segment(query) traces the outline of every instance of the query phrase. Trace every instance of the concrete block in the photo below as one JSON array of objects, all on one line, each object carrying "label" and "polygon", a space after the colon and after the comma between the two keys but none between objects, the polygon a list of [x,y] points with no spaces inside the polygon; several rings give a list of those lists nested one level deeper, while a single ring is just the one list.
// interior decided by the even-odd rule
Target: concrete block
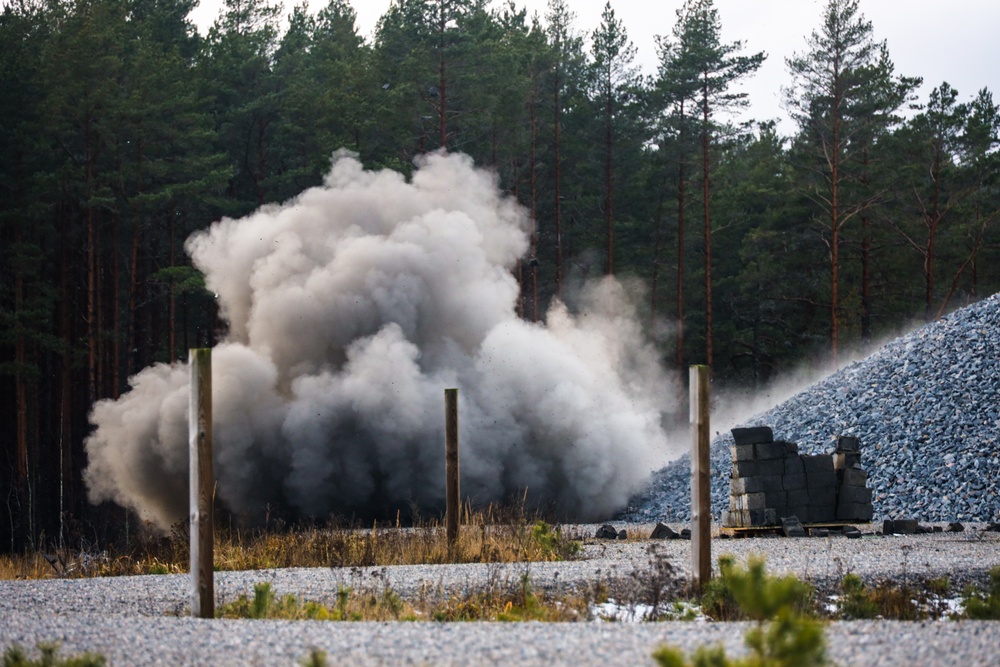
[{"label": "concrete block", "polygon": [[835,469],[839,470],[860,464],[861,457],[859,453],[855,452],[837,452],[832,455]]},{"label": "concrete block", "polygon": [[807,490],[809,495],[809,504],[812,506],[820,505],[827,506],[834,510],[837,504],[837,491],[835,487],[814,487],[810,486]]},{"label": "concrete block", "polygon": [[836,452],[856,452],[860,451],[859,442],[858,438],[853,436],[839,436],[836,448]]},{"label": "concrete block", "polygon": [[853,504],[871,504],[872,500],[872,489],[861,486],[842,486],[838,494],[839,502]]},{"label": "concrete block", "polygon": [[832,522],[836,520],[836,506],[832,504],[813,504],[809,505],[810,523],[816,523]]},{"label": "concrete block", "polygon": [[731,429],[736,445],[767,443],[773,442],[773,432],[771,428],[766,426],[760,426],[756,427],[738,428]]},{"label": "concrete block", "polygon": [[809,489],[817,488],[816,489],[836,488],[838,484],[836,473],[832,468],[828,470],[817,470],[810,472],[807,467],[806,476]]},{"label": "concrete block", "polygon": [[805,471],[808,475],[811,472],[816,473],[833,472],[834,468],[833,463],[833,456],[829,454],[823,454],[819,455],[802,455],[801,458]]},{"label": "concrete block", "polygon": [[800,505],[789,503],[786,507],[786,516],[795,516],[803,523],[808,523],[811,521],[811,517],[808,505],[804,503]]},{"label": "concrete block", "polygon": [[786,451],[784,443],[778,443],[773,442],[769,443],[758,443],[754,445],[755,454],[755,458],[763,460],[776,459],[783,459],[786,455]]},{"label": "concrete block", "polygon": [[739,494],[763,492],[779,490],[783,490],[782,481],[782,476],[753,476],[755,477],[735,478],[730,480],[731,493]]},{"label": "concrete block", "polygon": [[730,447],[733,462],[740,461],[746,461],[753,460],[755,453],[755,445],[751,444],[747,444],[743,445],[735,445]]},{"label": "concrete block", "polygon": [[809,487],[806,476],[803,472],[799,474],[785,474],[782,478],[782,483],[783,489],[787,491],[798,490],[803,490]]},{"label": "concrete block", "polygon": [[806,535],[805,531],[799,519],[794,516],[789,517],[783,517],[780,519],[783,533],[786,537],[805,537]]},{"label": "concrete block", "polygon": [[798,506],[805,506],[809,504],[809,494],[808,490],[803,488],[799,490],[790,490],[786,492],[786,503],[789,507]]},{"label": "concrete block", "polygon": [[787,495],[785,491],[767,491],[764,493],[766,506],[779,510],[779,516],[781,513],[780,508],[784,508],[787,504]]},{"label": "concrete block", "polygon": [[752,510],[762,510],[769,506],[766,501],[766,494],[762,492],[758,492],[756,493],[748,493],[743,496],[746,507],[743,509]]},{"label": "concrete block", "polygon": [[782,459],[774,459],[770,460],[760,460],[755,462],[758,464],[758,475],[764,477],[780,477],[784,472],[784,465]]},{"label": "concrete block", "polygon": [[841,476],[841,486],[852,486],[863,487],[866,485],[868,474],[864,469],[852,466],[843,469],[840,474]]},{"label": "concrete block", "polygon": [[778,459],[772,460],[737,461],[732,464],[732,470],[731,477],[736,478],[746,478],[758,476],[764,477],[771,476],[779,476],[783,474],[784,467],[782,460]]},{"label": "concrete block", "polygon": [[730,512],[731,517],[734,522],[734,525],[739,526],[750,526],[750,518],[749,511],[743,510],[736,512]]},{"label": "concrete block", "polygon": [[749,510],[749,515],[750,521],[749,525],[754,526],[773,526],[777,525],[777,514],[774,509],[770,508],[754,510]]},{"label": "concrete block", "polygon": [[784,458],[784,475],[801,475],[805,473],[804,466],[801,459],[798,455],[794,455]]},{"label": "concrete block", "polygon": [[873,509],[871,503],[839,503],[837,507],[837,520],[868,522],[872,520],[873,514]]}]

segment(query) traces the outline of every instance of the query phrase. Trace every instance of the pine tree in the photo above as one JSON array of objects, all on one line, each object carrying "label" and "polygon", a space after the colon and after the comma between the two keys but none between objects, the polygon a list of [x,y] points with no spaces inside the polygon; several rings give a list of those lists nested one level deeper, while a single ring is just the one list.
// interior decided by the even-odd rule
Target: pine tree
[{"label": "pine tree", "polygon": [[605,224],[605,275],[614,274],[614,215],[613,211],[615,183],[615,130],[620,120],[621,108],[628,103],[628,97],[635,94],[639,81],[637,68],[633,65],[636,49],[629,39],[622,23],[617,19],[609,1],[605,4],[600,25],[592,35],[592,46],[593,59],[591,65],[592,84],[597,106],[601,109],[603,144],[603,208]]},{"label": "pine tree", "polygon": [[858,212],[858,208],[842,201],[842,186],[847,177],[844,172],[845,166],[855,158],[852,136],[856,129],[849,114],[850,102],[858,96],[862,83],[855,73],[872,64],[881,47],[873,41],[872,24],[859,13],[858,0],[829,0],[824,8],[821,26],[807,40],[808,51],[786,59],[786,65],[793,80],[792,86],[783,90],[785,107],[799,126],[803,142],[811,158],[809,168],[814,170],[815,181],[810,189],[817,204],[826,214],[828,235],[825,239],[829,249],[830,265],[830,340],[832,361],[837,362],[840,333],[840,256],[841,236],[845,223]]}]

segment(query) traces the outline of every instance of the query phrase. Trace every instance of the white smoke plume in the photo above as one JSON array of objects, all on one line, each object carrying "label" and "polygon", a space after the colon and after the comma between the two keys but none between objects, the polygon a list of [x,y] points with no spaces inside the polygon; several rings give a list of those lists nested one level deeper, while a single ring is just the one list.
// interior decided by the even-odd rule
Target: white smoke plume
[{"label": "white smoke plume", "polygon": [[[422,160],[410,181],[393,171],[366,172],[355,158],[340,153],[324,183],[281,205],[269,205],[240,220],[224,219],[187,240],[186,249],[217,296],[230,333],[213,351],[214,448],[218,498],[235,514],[259,515],[266,505],[284,507],[301,516],[324,516],[330,513],[378,516],[403,508],[439,509],[444,497],[444,388],[459,387],[462,495],[478,505],[523,493],[567,518],[590,520],[608,517],[625,504],[669,455],[660,415],[674,394],[622,286],[609,278],[586,286],[573,312],[557,302],[542,325],[522,321],[514,313],[519,288],[510,270],[528,249],[529,222],[522,208],[499,192],[495,177],[460,155],[431,155]],[[164,527],[187,515],[187,427],[189,370],[184,364],[157,364],[130,378],[131,390],[116,401],[99,401],[90,417],[96,428],[86,443],[89,460],[85,477],[91,502],[111,500]]]}]

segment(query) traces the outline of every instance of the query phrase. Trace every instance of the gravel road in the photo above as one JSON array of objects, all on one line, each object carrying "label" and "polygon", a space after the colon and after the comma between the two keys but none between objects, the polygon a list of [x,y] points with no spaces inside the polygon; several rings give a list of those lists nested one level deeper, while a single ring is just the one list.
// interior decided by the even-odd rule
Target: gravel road
[{"label": "gravel road", "polygon": [[[174,616],[188,606],[186,575],[165,575],[95,579],[24,581],[0,581],[0,647],[57,641],[65,654],[89,650],[104,654],[112,665],[296,665],[315,647],[327,651],[330,665],[467,665],[516,663],[521,667],[566,664],[577,666],[652,664],[651,652],[665,642],[691,650],[700,644],[722,642],[729,651],[741,651],[743,624],[692,622],[642,623],[341,623],[231,620],[206,621]],[[460,590],[490,581],[518,581],[526,572],[537,589],[573,588],[599,581],[641,581],[652,559],[665,559],[684,571],[689,557],[690,542],[632,540],[625,542],[587,542],[583,559],[570,562],[503,565],[404,566],[356,569],[298,569],[216,573],[216,594],[223,601],[251,591],[255,582],[270,581],[278,594],[293,593],[308,599],[331,601],[339,586],[389,585],[406,598],[441,590]],[[869,533],[856,541],[840,537],[799,539],[755,538],[714,541],[713,554],[731,553],[741,560],[753,552],[766,556],[770,571],[793,573],[816,582],[822,589],[849,571],[870,579],[948,576],[953,583],[983,582],[990,567],[1000,565],[1000,534],[971,529],[963,533],[884,537]],[[918,623],[859,621],[831,623],[828,629],[829,655],[840,665],[889,665],[912,666],[996,665],[1000,659],[1000,622],[939,621]],[[648,527],[632,527],[639,534]]]}]

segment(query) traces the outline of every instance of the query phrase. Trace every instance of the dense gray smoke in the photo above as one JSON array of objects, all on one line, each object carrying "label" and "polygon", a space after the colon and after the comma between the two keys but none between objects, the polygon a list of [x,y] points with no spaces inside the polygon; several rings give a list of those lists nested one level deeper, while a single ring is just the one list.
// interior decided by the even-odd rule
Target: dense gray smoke
[{"label": "dense gray smoke", "polygon": [[[610,278],[584,287],[573,312],[557,302],[542,325],[523,321],[515,315],[518,286],[510,271],[528,248],[529,222],[520,206],[500,193],[493,175],[474,168],[468,157],[433,155],[421,162],[409,183],[395,171],[368,172],[351,156],[338,155],[324,183],[283,204],[266,206],[241,220],[225,219],[190,237],[186,247],[229,323],[229,335],[213,351],[214,448],[218,498],[233,512],[257,515],[270,504],[310,517],[342,512],[376,517],[401,507],[436,509],[444,497],[444,388],[459,387],[462,496],[480,504],[522,493],[576,520],[603,518],[619,510],[669,456],[660,413],[673,395],[652,347],[644,338],[624,288]],[[85,444],[89,457],[85,478],[92,502],[113,500],[164,528],[187,515],[187,429],[189,369],[183,364],[158,364],[137,374],[121,399],[96,403],[90,419],[97,428]]]}]

